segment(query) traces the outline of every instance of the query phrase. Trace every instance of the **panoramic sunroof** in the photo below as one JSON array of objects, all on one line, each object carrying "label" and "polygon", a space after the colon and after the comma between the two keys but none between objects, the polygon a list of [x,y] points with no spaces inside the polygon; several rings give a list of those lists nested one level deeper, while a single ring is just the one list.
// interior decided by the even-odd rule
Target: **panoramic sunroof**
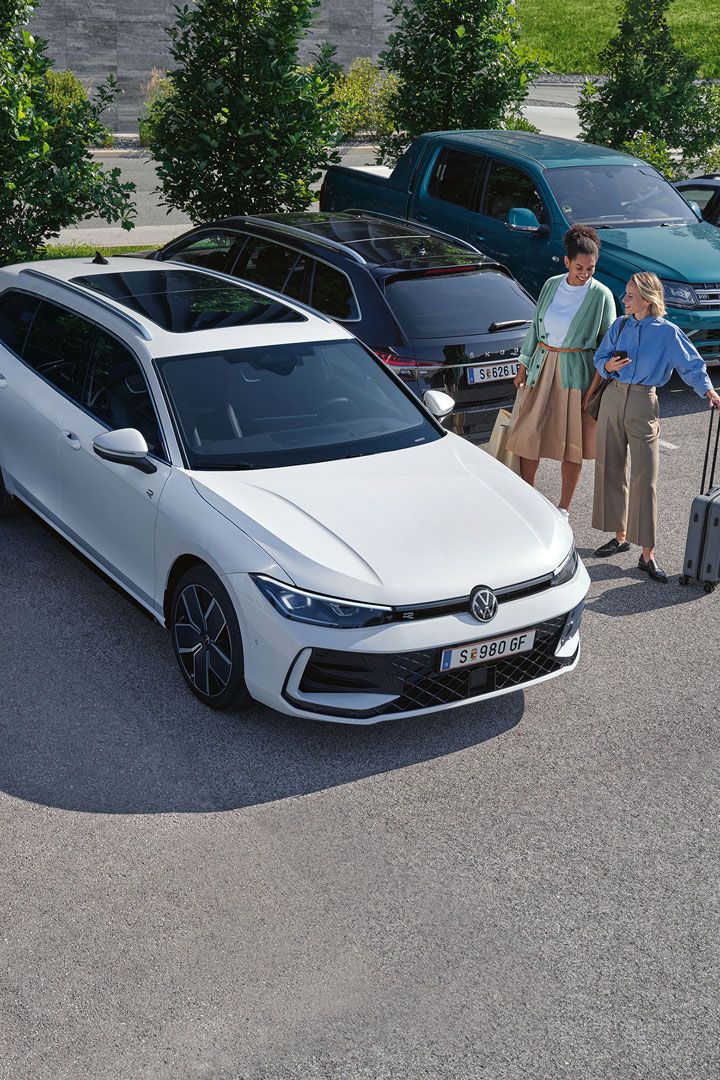
[{"label": "panoramic sunroof", "polygon": [[283,322],[305,321],[305,317],[282,303],[267,298],[238,283],[221,281],[192,269],[153,269],[89,275],[72,279],[74,283],[90,289],[117,302],[143,316],[162,328],[173,333],[184,333],[213,329]]}]

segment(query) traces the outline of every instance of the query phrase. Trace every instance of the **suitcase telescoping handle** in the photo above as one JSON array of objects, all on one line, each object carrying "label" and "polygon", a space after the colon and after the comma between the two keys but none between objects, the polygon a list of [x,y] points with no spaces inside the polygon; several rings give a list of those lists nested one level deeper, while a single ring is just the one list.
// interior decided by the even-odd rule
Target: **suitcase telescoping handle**
[{"label": "suitcase telescoping handle", "polygon": [[715,415],[717,410],[713,409],[710,410],[710,419],[706,449],[703,470],[701,485],[701,493],[705,494],[714,487],[715,473],[718,455],[718,448],[720,441],[720,413],[718,416],[718,422],[716,430],[713,457],[708,486],[706,489],[706,478],[710,456],[711,440]]}]

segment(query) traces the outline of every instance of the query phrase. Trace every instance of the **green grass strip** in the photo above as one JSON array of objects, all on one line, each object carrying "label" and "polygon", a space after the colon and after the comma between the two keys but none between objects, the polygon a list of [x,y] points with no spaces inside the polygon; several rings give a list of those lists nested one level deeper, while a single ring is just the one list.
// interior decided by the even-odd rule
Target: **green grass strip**
[{"label": "green grass strip", "polygon": [[[546,66],[551,72],[602,74],[598,55],[616,31],[620,12],[620,0],[546,0],[517,0],[516,4],[522,30],[523,44],[541,55]],[[668,21],[677,44],[700,63],[700,76],[704,78],[720,78],[720,55],[718,22],[720,15],[717,0],[675,0],[668,13]]]},{"label": "green grass strip", "polygon": [[36,259],[72,258],[93,257],[98,250],[104,256],[127,254],[154,250],[150,245],[133,246],[129,245],[107,246],[90,245],[77,243],[69,244],[50,244],[38,252]]}]

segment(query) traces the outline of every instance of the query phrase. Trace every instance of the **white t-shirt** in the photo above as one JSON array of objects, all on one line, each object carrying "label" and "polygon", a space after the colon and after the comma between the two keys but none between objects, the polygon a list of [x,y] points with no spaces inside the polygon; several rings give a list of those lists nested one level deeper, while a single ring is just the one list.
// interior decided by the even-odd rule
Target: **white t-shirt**
[{"label": "white t-shirt", "polygon": [[545,343],[558,349],[563,345],[569,328],[575,316],[588,294],[591,278],[583,286],[569,286],[566,276],[560,284],[544,317]]}]

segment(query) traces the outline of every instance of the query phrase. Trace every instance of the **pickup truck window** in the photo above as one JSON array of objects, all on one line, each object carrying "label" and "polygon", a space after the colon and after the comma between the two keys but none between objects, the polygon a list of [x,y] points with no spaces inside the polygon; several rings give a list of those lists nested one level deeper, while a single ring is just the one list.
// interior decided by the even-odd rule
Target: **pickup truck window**
[{"label": "pickup truck window", "polygon": [[540,223],[548,223],[548,216],[543,201],[530,175],[516,168],[501,162],[495,161],[491,163],[485,194],[482,213],[505,222],[508,211],[514,208],[525,208],[531,210]]},{"label": "pickup truck window", "polygon": [[546,170],[547,181],[565,217],[572,223],[579,221],[598,227],[617,228],[668,224],[695,223],[697,218],[669,182],[648,166],[619,165],[615,166],[580,166]]},{"label": "pickup truck window", "polygon": [[428,185],[429,195],[469,209],[473,209],[475,187],[478,176],[486,160],[478,155],[445,147],[437,157]]}]

